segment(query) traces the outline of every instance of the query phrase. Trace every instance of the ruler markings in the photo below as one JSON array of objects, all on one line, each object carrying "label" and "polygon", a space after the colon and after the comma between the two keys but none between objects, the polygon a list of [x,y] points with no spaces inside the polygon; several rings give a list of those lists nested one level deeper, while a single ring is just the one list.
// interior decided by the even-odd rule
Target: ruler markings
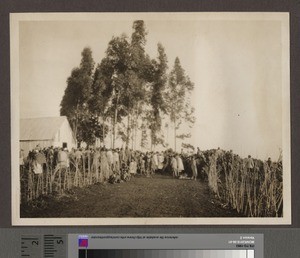
[{"label": "ruler markings", "polygon": [[63,235],[26,235],[22,235],[20,241],[21,253],[21,257],[26,257],[35,258],[39,257],[50,258],[65,258],[67,254],[66,244],[67,242],[67,237]]},{"label": "ruler markings", "polygon": [[26,257],[35,258],[42,257],[42,248],[43,241],[42,236],[36,235],[22,235],[21,238],[21,246],[20,244],[21,250],[21,257]]}]

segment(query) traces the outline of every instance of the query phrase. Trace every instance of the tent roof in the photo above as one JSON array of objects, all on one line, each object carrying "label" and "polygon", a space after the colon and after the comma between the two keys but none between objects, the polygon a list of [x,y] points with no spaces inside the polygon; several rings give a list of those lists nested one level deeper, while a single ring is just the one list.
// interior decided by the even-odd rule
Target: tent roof
[{"label": "tent roof", "polygon": [[49,140],[53,139],[56,133],[59,129],[63,123],[63,122],[67,120],[68,119],[64,116],[59,116],[61,117],[50,117],[34,118],[20,119],[20,140]]}]

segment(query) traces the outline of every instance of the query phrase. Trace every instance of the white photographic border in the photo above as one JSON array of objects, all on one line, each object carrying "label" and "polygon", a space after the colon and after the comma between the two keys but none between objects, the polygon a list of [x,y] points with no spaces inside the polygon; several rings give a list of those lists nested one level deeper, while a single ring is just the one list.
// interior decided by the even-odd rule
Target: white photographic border
[{"label": "white photographic border", "polygon": [[[289,28],[289,13],[280,13],[258,12],[253,13],[241,12],[229,13],[204,12],[202,13],[10,13],[10,33],[11,103],[11,164],[12,188],[11,192],[12,198],[12,226],[38,226],[96,225],[193,225],[291,225],[291,165],[290,124],[290,51]],[[115,19],[132,20],[136,19],[175,20],[267,20],[281,21],[282,49],[282,133],[283,169],[283,217],[277,218],[223,218],[213,218],[209,217],[201,218],[20,218],[20,199],[19,154],[19,45],[19,23],[23,21],[107,21]]]}]

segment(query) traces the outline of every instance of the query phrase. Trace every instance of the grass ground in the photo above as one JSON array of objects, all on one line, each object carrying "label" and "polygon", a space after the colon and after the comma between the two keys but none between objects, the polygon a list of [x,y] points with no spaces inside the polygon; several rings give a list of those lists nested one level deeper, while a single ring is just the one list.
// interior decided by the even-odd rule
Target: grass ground
[{"label": "grass ground", "polygon": [[67,193],[61,196],[44,196],[29,205],[21,205],[21,217],[26,218],[51,217],[145,217],[238,217],[242,216],[235,211],[222,206],[220,202],[210,193],[206,183],[199,181],[174,179],[170,176],[164,175],[155,175],[149,178],[140,176],[133,177],[130,181],[116,184],[111,184],[107,183],[101,184],[97,184],[82,188],[74,188]]}]

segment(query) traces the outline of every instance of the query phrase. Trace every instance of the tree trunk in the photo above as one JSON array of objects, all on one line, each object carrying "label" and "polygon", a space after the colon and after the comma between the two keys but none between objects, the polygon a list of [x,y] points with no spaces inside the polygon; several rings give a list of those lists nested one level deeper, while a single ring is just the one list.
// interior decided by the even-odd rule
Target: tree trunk
[{"label": "tree trunk", "polygon": [[137,143],[137,125],[138,121],[137,123],[138,119],[138,116],[136,116],[136,121],[134,129],[134,134],[135,144],[134,148],[136,151],[137,145],[136,147]]},{"label": "tree trunk", "polygon": [[131,143],[131,148],[133,151],[134,147],[134,132],[132,132]]},{"label": "tree trunk", "polygon": [[115,147],[116,133],[117,123],[118,107],[118,95],[117,98],[115,110],[115,112],[113,126],[113,144],[112,148],[114,149]]},{"label": "tree trunk", "polygon": [[134,148],[135,132],[136,119],[134,119],[134,115],[133,113],[133,118],[131,120],[131,144],[133,150]]},{"label": "tree trunk", "polygon": [[110,148],[114,147],[113,146],[113,132],[114,128],[113,123],[113,119],[110,119],[111,126],[110,133],[111,137],[109,138],[111,139]]},{"label": "tree trunk", "polygon": [[77,135],[78,125],[78,109],[79,105],[77,102],[76,109],[76,117],[74,125],[74,128],[75,140],[78,141]]},{"label": "tree trunk", "polygon": [[176,118],[174,118],[174,150],[176,153]]},{"label": "tree trunk", "polygon": [[117,108],[115,111],[115,115],[113,123],[113,142],[112,147],[114,150],[115,146],[116,132],[116,128],[117,120],[116,122],[117,118]]},{"label": "tree trunk", "polygon": [[169,147],[170,146],[169,141],[169,124],[167,127],[167,147]]},{"label": "tree trunk", "polygon": [[127,119],[127,132],[126,143],[126,147],[129,148],[130,133],[130,114],[128,114]]},{"label": "tree trunk", "polygon": [[[105,143],[104,139],[105,141],[105,123],[104,116],[101,118],[103,119],[102,126],[102,147],[104,147]],[[101,137],[100,139],[100,144],[101,142]]]}]

